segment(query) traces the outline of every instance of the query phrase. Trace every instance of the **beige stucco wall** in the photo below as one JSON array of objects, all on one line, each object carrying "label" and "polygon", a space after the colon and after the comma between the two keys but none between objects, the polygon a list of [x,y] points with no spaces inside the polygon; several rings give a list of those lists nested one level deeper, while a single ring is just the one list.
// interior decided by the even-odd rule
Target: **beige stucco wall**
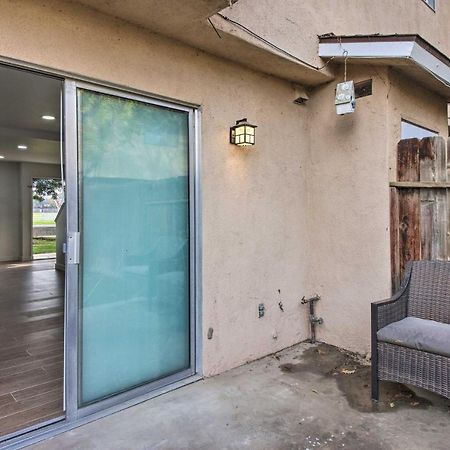
[{"label": "beige stucco wall", "polygon": [[324,318],[324,323],[319,329],[318,338],[327,342],[363,352],[369,351],[370,316],[369,311],[371,301],[387,297],[389,293],[390,273],[388,221],[389,217],[388,154],[386,146],[387,106],[386,98],[388,89],[383,80],[387,73],[386,68],[378,67],[351,66],[348,73],[349,78],[358,82],[373,77],[373,95],[357,100],[357,110],[353,115],[336,116],[334,101],[334,84],[317,89],[309,105],[314,123],[320,123],[325,128],[321,131],[316,127],[312,128],[308,185],[309,198],[310,260],[308,278],[312,288],[323,297],[318,304],[318,314]]},{"label": "beige stucco wall", "polygon": [[[310,288],[321,295],[322,299],[318,304],[318,314],[324,318],[324,323],[319,329],[318,338],[329,343],[365,353],[370,351],[370,303],[390,296],[389,178],[395,175],[396,145],[400,138],[400,121],[404,118],[437,130],[445,136],[446,128],[446,101],[387,67],[349,66],[348,78],[357,81],[373,78],[373,95],[358,99],[356,113],[346,116],[337,116],[334,109],[334,83],[315,90],[309,105],[312,120],[308,171],[310,263],[308,273]],[[323,130],[319,131],[318,123],[323,125]]]},{"label": "beige stucco wall", "polygon": [[[418,117],[423,123],[440,122],[442,100],[428,95],[384,67],[349,66],[349,77],[357,80],[374,78],[374,95],[358,100],[357,113],[344,117],[336,116],[334,105],[334,83],[315,89],[306,105],[293,105],[294,88],[287,82],[255,72],[72,3],[50,0],[24,0],[19,2],[0,0],[0,55],[200,105],[202,109],[203,283],[203,348],[204,374],[211,375],[301,341],[308,336],[307,311],[299,302],[302,296],[317,292],[323,296],[317,312],[326,319],[318,334],[320,339],[355,350],[367,351],[369,344],[369,302],[389,295],[390,290],[388,181],[394,143],[398,137],[399,116]],[[256,148],[244,150],[228,145],[229,126],[244,116],[258,125]],[[296,32],[299,39],[312,38],[309,20],[316,20],[314,11]],[[258,303],[266,304],[266,316],[258,320]],[[210,327],[215,330],[210,341],[206,336]],[[324,27],[323,32],[336,30]],[[284,311],[277,305],[281,300]]]},{"label": "beige stucco wall", "polygon": [[254,0],[240,0],[234,6],[223,11],[225,15],[238,21],[275,44],[315,65],[322,65],[318,53],[318,35],[333,33],[337,35],[379,34],[419,34],[445,54],[450,55],[450,5],[448,1],[438,0],[436,13],[421,0],[326,0],[314,1],[282,0],[258,0],[256,8]]},{"label": "beige stucco wall", "polygon": [[[388,109],[388,145],[390,149],[395,148],[401,137],[400,121],[404,119],[423,127],[437,131],[442,137],[447,138],[448,134],[447,103],[438,95],[428,90],[417,85],[417,83],[404,77],[393,69],[389,69],[386,81],[389,86]],[[395,152],[391,152],[389,165],[390,181],[396,181],[396,161]]]},{"label": "beige stucco wall", "polygon": [[[28,1],[14,2],[2,0],[0,4],[0,55],[70,72],[201,105],[203,114],[202,122],[203,262],[203,304],[204,374],[213,374],[290,345],[308,337],[305,311],[299,305],[299,298],[306,293],[306,256],[307,230],[305,158],[308,146],[307,110],[292,103],[294,90],[289,83],[251,71],[79,6],[58,1]],[[247,117],[258,125],[257,146],[249,150],[238,149],[228,144],[229,126],[242,117]],[[258,319],[258,303],[266,304],[266,317]],[[206,335],[209,326],[214,329],[213,339],[207,340]],[[279,301],[283,301],[284,313],[278,306]]]}]

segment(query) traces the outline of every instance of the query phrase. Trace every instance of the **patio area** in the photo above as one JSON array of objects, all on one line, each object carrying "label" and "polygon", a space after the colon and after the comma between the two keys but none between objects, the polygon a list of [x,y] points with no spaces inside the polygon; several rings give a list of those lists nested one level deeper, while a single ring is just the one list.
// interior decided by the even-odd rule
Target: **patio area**
[{"label": "patio area", "polygon": [[314,345],[303,343],[220,375],[185,387],[68,432],[34,446],[35,449],[210,449],[356,449],[374,450],[379,449],[420,449],[447,450],[450,431],[450,400],[421,391],[412,391],[401,385],[390,383],[381,383],[381,401],[374,405],[370,399],[370,368],[368,360],[325,344]]}]

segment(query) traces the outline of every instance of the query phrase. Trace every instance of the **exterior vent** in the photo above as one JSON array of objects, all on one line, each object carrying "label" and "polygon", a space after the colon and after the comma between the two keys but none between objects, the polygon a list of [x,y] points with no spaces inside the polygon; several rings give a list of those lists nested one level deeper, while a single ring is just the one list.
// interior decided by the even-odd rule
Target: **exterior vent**
[{"label": "exterior vent", "polygon": [[356,82],[354,86],[355,90],[355,97],[356,99],[372,95],[372,79],[367,80],[363,81],[357,83]]}]

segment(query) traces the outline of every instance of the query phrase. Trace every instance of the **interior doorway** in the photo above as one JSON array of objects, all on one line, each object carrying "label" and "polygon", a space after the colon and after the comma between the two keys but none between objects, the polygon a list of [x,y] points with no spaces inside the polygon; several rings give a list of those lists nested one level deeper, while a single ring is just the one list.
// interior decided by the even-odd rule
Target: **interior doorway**
[{"label": "interior doorway", "polygon": [[[43,192],[42,187],[53,183],[57,189],[56,198],[59,202],[63,196],[62,191],[63,167],[61,137],[61,102],[62,80],[0,64],[0,96],[2,103],[0,110],[0,440],[60,419],[64,414],[63,400],[64,384],[64,326],[65,282],[64,265],[58,267],[56,263],[56,239],[43,259],[37,259],[38,254],[45,254],[34,243],[34,230],[40,220],[34,220],[33,205],[39,202],[43,208],[50,205],[51,192]],[[56,219],[63,205],[54,203],[52,213]],[[33,198],[43,194],[41,203]]]},{"label": "interior doorway", "polygon": [[57,246],[60,251],[62,256],[62,246],[56,243],[64,242],[65,238],[64,196],[62,184],[62,180],[57,178],[34,178],[32,186],[32,193],[33,197],[32,202],[32,254],[34,260],[49,259],[57,259]]}]

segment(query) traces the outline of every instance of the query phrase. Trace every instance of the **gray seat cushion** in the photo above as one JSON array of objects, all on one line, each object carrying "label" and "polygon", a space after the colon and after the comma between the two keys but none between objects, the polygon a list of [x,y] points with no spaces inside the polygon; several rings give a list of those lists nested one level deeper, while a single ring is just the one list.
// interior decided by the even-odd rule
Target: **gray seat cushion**
[{"label": "gray seat cushion", "polygon": [[378,331],[377,336],[379,341],[390,343],[402,346],[450,357],[450,324],[443,323],[414,317],[408,317],[404,319],[390,324]]}]

